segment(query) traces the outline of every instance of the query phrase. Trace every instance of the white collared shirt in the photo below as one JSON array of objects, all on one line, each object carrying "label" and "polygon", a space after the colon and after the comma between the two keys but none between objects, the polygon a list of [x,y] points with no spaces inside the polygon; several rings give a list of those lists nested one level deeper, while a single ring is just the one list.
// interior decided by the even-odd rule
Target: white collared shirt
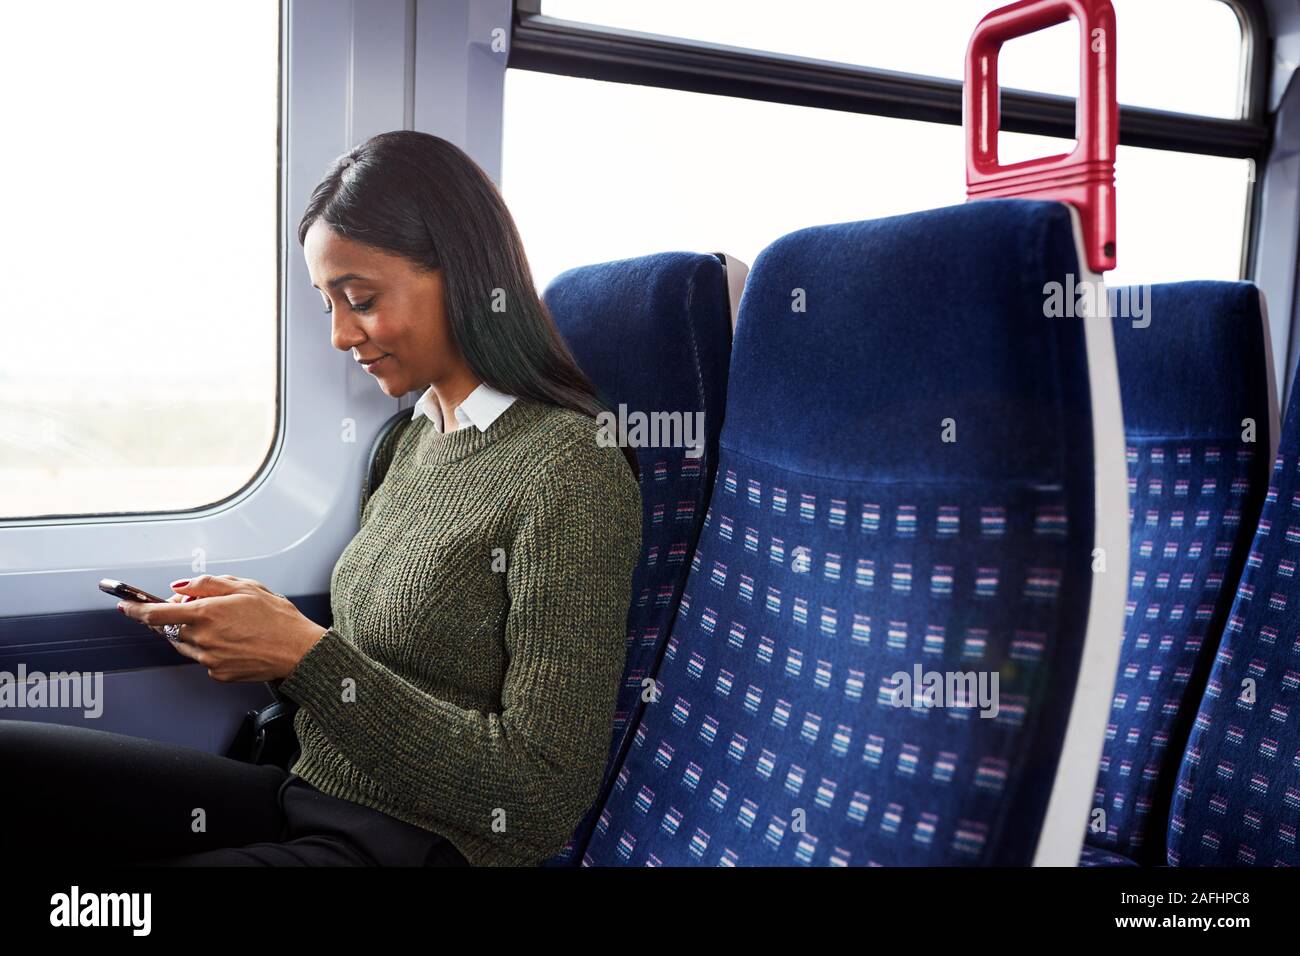
[{"label": "white collared shirt", "polygon": [[[485,383],[481,383],[457,406],[454,413],[459,427],[474,425],[483,433],[507,409],[516,401],[516,397],[505,394],[492,388]],[[412,419],[417,419],[421,413],[426,415],[439,433],[443,433],[443,419],[440,405],[431,385],[415,403]]]}]

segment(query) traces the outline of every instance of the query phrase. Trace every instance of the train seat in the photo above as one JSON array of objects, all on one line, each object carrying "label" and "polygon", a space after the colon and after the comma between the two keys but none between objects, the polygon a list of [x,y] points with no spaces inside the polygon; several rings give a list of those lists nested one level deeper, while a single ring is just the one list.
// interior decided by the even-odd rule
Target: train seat
[{"label": "train seat", "polygon": [[[737,324],[717,476],[681,604],[647,705],[583,854],[585,865],[1075,864],[1083,840],[1122,626],[1127,560],[1122,423],[1109,321],[1044,320],[1043,284],[1080,273],[1077,215],[1059,202],[989,200],[888,219],[810,227],[775,240],[754,261]],[[1092,573],[1098,548],[1110,555],[1108,575]]]},{"label": "train seat", "polygon": [[1200,281],[1116,289],[1115,302],[1142,306],[1120,310],[1113,320],[1124,417],[1130,505],[1130,580],[1121,657],[1087,839],[1086,865],[1162,864],[1165,857],[1164,831],[1178,765],[1250,545],[1269,475],[1277,429],[1267,330],[1259,291],[1252,283]]},{"label": "train seat", "polygon": [[1300,557],[1300,390],[1292,390],[1257,528],[1183,755],[1174,791],[1167,834],[1167,863],[1177,866],[1300,866],[1297,832],[1300,827],[1300,749],[1296,729],[1300,714],[1300,640],[1298,636],[1296,570]]},{"label": "train seat", "polygon": [[[717,443],[724,410],[734,309],[744,277],[744,264],[726,255],[670,252],[574,268],[559,275],[548,285],[543,297],[572,353],[617,418],[611,429],[636,444],[643,504],[642,554],[634,575],[627,633],[627,656],[611,743],[611,763],[623,747],[628,729],[639,715],[644,687],[652,680],[676,610],[707,505],[717,463]],[[576,863],[600,800],[552,864]]]}]

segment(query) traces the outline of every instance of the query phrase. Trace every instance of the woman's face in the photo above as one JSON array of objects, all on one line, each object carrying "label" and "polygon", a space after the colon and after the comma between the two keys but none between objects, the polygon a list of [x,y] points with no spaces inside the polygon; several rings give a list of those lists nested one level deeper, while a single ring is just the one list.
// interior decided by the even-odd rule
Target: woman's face
[{"label": "woman's face", "polygon": [[357,361],[383,358],[367,369],[387,395],[396,397],[463,376],[466,366],[454,341],[447,321],[441,270],[423,271],[402,257],[344,237],[319,218],[311,226],[304,240],[304,252],[313,287],[321,291],[325,310],[332,314],[332,342],[335,348],[351,352]]}]

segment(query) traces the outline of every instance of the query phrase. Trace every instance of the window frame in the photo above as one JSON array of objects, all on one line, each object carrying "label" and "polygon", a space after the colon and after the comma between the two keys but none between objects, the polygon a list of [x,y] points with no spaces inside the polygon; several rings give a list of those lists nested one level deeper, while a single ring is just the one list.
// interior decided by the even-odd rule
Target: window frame
[{"label": "window frame", "polygon": [[[962,81],[635,31],[550,17],[540,13],[541,0],[515,0],[512,37],[507,67],[576,77],[957,125],[962,125]],[[1266,156],[1272,135],[1263,113],[1270,60],[1259,39],[1269,36],[1262,0],[1220,0],[1238,16],[1242,35],[1241,116],[1231,119],[1120,104],[1119,144],[1258,160]],[[1001,130],[1071,139],[1075,137],[1075,98],[1003,88],[1001,99]]]}]

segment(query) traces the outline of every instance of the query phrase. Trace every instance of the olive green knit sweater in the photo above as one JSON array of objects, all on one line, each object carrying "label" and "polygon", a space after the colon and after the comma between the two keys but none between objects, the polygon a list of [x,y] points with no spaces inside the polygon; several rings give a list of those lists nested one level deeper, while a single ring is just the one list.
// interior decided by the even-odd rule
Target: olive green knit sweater
[{"label": "olive green knit sweater", "polygon": [[534,865],[560,849],[597,795],[611,738],[616,697],[624,662],[632,573],[640,550],[641,506],[638,486],[619,448],[597,445],[595,418],[519,398],[487,430],[465,425],[443,436],[422,415],[399,435],[387,475],[364,509],[361,529],[342,553],[330,578],[333,624],[280,685],[280,692],[301,704],[294,721],[302,754],[290,770],[326,793],[379,810],[448,838],[472,864]]}]

